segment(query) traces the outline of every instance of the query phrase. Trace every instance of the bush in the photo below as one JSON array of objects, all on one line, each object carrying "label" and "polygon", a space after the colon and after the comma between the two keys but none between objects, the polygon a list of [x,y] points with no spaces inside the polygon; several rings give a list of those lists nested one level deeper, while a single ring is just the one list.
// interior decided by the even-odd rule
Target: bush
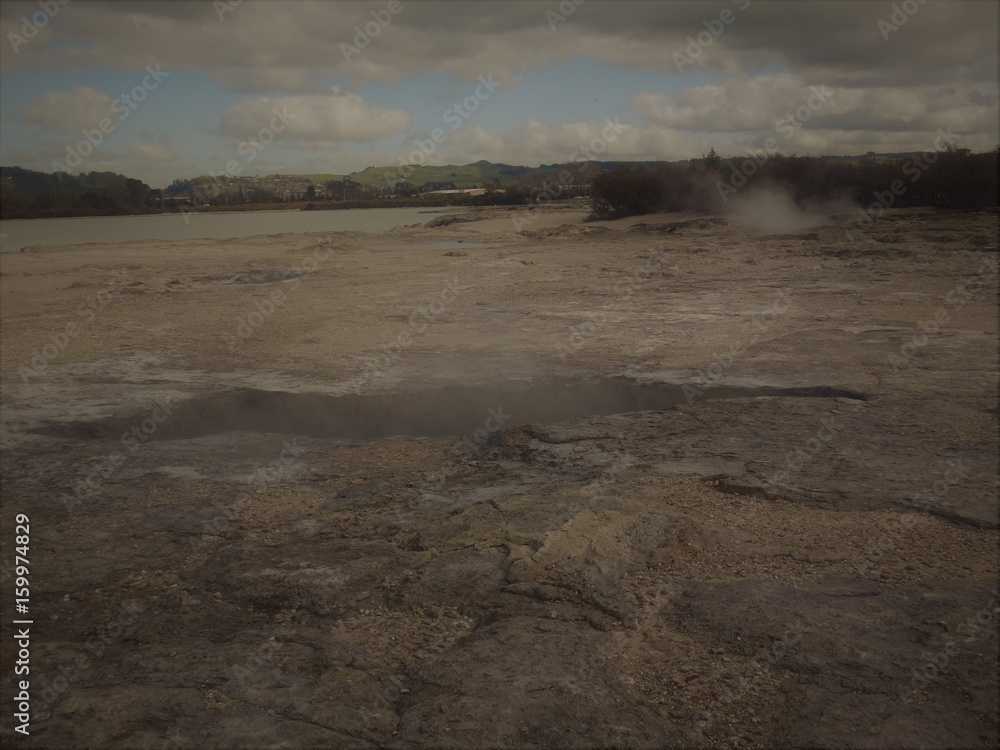
[{"label": "bush", "polygon": [[595,178],[593,184],[593,213],[598,218],[618,218],[624,216],[654,212],[660,210],[664,202],[664,184],[659,172],[643,168],[636,168],[625,166],[614,171],[602,173]]},{"label": "bush", "polygon": [[[706,158],[687,164],[664,164],[654,168],[625,166],[598,175],[593,182],[592,219],[611,219],[660,211],[692,210],[710,212],[721,210],[728,198],[756,183],[783,187],[798,204],[848,197],[860,206],[868,206],[899,180],[903,190],[893,198],[893,207],[934,206],[953,208],[978,208],[998,205],[998,149],[975,155],[964,149],[952,149],[893,159],[850,161],[828,161],[822,158],[775,155],[736,157],[724,162],[714,158]],[[738,172],[747,179],[733,180]]]}]

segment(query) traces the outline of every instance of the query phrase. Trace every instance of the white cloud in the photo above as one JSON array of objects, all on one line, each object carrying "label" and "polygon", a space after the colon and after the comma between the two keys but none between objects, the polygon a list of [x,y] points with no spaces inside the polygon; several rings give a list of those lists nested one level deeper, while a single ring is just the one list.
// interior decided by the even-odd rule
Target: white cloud
[{"label": "white cloud", "polygon": [[110,95],[85,85],[67,92],[50,91],[31,103],[27,108],[23,117],[24,122],[67,132],[79,133],[83,129],[96,127],[102,118],[110,117],[113,99]]},{"label": "white cloud", "polygon": [[[967,80],[993,80],[997,69],[995,4],[959,0],[926,4],[887,42],[876,25],[892,11],[888,4],[829,2],[792,3],[755,0],[743,9],[731,2],[586,2],[553,32],[545,14],[557,6],[552,0],[466,3],[458,13],[454,2],[403,2],[400,10],[357,54],[345,55],[342,45],[354,45],[359,29],[373,22],[372,12],[384,14],[388,2],[261,2],[245,0],[220,21],[212,3],[94,2],[61,5],[58,18],[14,55],[4,55],[5,70],[58,70],[105,66],[138,71],[154,60],[170,70],[199,70],[240,91],[306,93],[312,90],[311,77],[394,83],[416,76],[443,72],[465,82],[490,72],[506,84],[531,71],[584,54],[619,66],[678,75],[674,56],[727,9],[735,18],[706,49],[693,69],[743,74],[768,66],[791,70],[834,86],[848,83],[891,86],[944,79],[952,72]],[[24,13],[37,9],[37,2],[4,2],[0,7],[0,36],[19,32]]]},{"label": "white cloud", "polygon": [[221,133],[239,139],[257,138],[261,130],[272,129],[278,134],[276,140],[309,143],[331,143],[343,141],[362,142],[377,141],[401,132],[410,126],[412,121],[408,112],[401,109],[384,109],[368,102],[356,94],[345,92],[335,92],[328,95],[310,94],[280,97],[257,97],[245,100],[227,110],[223,115],[219,128]]},{"label": "white cloud", "polygon": [[168,163],[175,160],[177,156],[169,147],[157,144],[134,142],[129,145],[129,150],[132,155],[139,160],[144,162],[161,163]]},{"label": "white cloud", "polygon": [[988,134],[995,131],[998,114],[998,92],[996,84],[931,84],[907,88],[826,86],[822,81],[811,82],[788,73],[753,77],[735,77],[718,84],[694,87],[677,94],[642,92],[632,97],[629,106],[651,124],[700,133],[755,133],[773,136],[780,141],[788,136],[781,123],[791,123],[803,133],[815,130],[927,131],[932,133],[939,127],[950,127],[959,132]]},{"label": "white cloud", "polygon": [[679,94],[667,94],[655,92],[644,92],[634,95],[629,105],[650,122],[668,127],[701,132],[737,132],[773,128],[775,120],[787,111],[805,103],[810,93],[808,85],[788,74],[750,78],[734,78],[721,83],[690,88]]},{"label": "white cloud", "polygon": [[[287,123],[251,168],[311,171],[319,163],[335,174],[370,165],[390,165],[413,149],[412,114],[425,129],[438,83],[462,90],[482,74],[504,83],[503,117],[504,127],[482,114],[452,134],[429,160],[436,163],[488,160],[530,165],[565,160],[600,136],[600,122],[560,122],[588,118],[574,107],[538,109],[538,87],[515,84],[549,68],[583,60],[581,68],[596,72],[593,82],[582,74],[565,99],[580,102],[580,90],[593,91],[609,108],[622,103],[613,81],[641,80],[646,90],[630,99],[630,122],[598,159],[675,159],[699,156],[713,146],[722,154],[747,153],[775,134],[777,121],[808,101],[811,85],[832,87],[834,98],[779,141],[783,151],[845,153],[923,149],[938,128],[953,128],[967,148],[990,149],[998,140],[997,5],[978,2],[927,3],[887,41],[875,24],[892,12],[887,3],[831,2],[788,3],[753,0],[704,51],[696,64],[679,73],[674,56],[725,10],[743,5],[730,0],[664,3],[623,0],[584,3],[553,32],[545,15],[558,0],[463,3],[427,1],[408,3],[348,60],[342,45],[354,45],[360,29],[387,6],[387,0],[348,3],[245,0],[220,20],[212,3],[94,1],[61,5],[58,17],[15,53],[4,53],[4,80],[14,82],[4,104],[24,112],[3,135],[13,154],[42,150],[51,137],[54,158],[109,112],[113,98],[91,87],[48,93],[25,106],[16,96],[19,72],[97,73],[98,68],[142,74],[148,64],[180,74],[168,82],[179,87],[202,76],[247,98],[226,109],[233,99],[210,101],[197,81],[187,106],[192,126],[143,121],[148,128],[171,127],[178,145],[156,138],[134,139],[139,117],[123,124],[121,157],[147,175],[206,169],[231,159],[238,144],[270,127],[277,111],[289,113]],[[37,11],[37,0],[0,3],[0,38],[21,28],[24,14]],[[673,94],[690,74],[708,71],[715,82]],[[401,104],[376,105],[364,87],[377,82],[381,96],[397,94]],[[564,92],[550,91],[544,104],[559,100]],[[384,138],[406,137],[387,148]],[[226,139],[205,137],[212,128]],[[327,88],[339,83],[352,93]]]}]

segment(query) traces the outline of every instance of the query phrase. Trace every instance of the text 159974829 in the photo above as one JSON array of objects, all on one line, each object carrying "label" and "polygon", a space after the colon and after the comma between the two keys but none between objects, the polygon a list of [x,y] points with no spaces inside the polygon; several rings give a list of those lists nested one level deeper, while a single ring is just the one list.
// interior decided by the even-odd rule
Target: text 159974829
[{"label": "text 159974829", "polygon": [[16,678],[15,682],[16,694],[14,700],[15,707],[16,731],[25,735],[29,735],[30,717],[30,682],[28,678],[30,674],[30,626],[34,620],[27,619],[30,599],[29,572],[30,525],[28,516],[18,513],[15,517],[16,524],[15,535],[16,548],[15,553],[15,607],[17,618],[12,621],[16,628],[14,637],[18,650],[14,668]]}]

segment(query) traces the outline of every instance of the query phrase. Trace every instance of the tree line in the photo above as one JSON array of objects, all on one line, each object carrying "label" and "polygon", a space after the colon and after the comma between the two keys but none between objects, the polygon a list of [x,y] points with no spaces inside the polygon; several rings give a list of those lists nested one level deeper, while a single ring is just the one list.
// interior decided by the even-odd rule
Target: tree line
[{"label": "tree line", "polygon": [[118,215],[132,213],[149,213],[163,210],[161,192],[152,188],[142,181],[111,172],[91,172],[74,175],[63,172],[49,174],[16,167],[0,167],[0,218],[6,219],[63,217],[72,216]]},{"label": "tree line", "polygon": [[625,166],[595,175],[593,182],[592,219],[608,219],[647,213],[689,210],[714,213],[724,210],[728,201],[755,186],[781,187],[798,204],[833,200],[848,201],[862,208],[875,204],[884,207],[934,206],[960,209],[998,206],[998,159],[1000,148],[978,154],[946,144],[941,150],[930,150],[893,158],[871,156],[850,161],[780,154],[762,154],[723,159],[713,151],[686,164],[668,163],[655,166]]}]

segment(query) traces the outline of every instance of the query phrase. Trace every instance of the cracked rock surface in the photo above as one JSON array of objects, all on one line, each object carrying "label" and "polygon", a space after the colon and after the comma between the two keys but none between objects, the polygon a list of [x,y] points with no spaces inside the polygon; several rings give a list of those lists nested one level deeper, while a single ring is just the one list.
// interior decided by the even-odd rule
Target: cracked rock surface
[{"label": "cracked rock surface", "polygon": [[[4,736],[22,748],[619,747],[996,747],[998,740],[997,213],[889,210],[872,231],[849,241],[835,220],[799,234],[770,235],[720,219],[662,216],[582,226],[570,211],[553,211],[527,231],[515,232],[506,212],[473,212],[467,221],[374,234],[286,235],[235,240],[44,248],[1,256],[4,549],[16,512],[31,518],[32,734],[17,736],[9,710],[2,717]],[[32,360],[72,320],[80,327],[54,357]],[[3,621],[3,664],[16,657],[10,623]],[[460,239],[469,249],[444,255],[424,247]],[[3,590],[14,586],[13,553],[3,559]],[[108,300],[90,320],[77,311],[99,297]],[[3,670],[4,696],[15,694],[12,670]],[[317,257],[316,270],[290,273]]]}]

